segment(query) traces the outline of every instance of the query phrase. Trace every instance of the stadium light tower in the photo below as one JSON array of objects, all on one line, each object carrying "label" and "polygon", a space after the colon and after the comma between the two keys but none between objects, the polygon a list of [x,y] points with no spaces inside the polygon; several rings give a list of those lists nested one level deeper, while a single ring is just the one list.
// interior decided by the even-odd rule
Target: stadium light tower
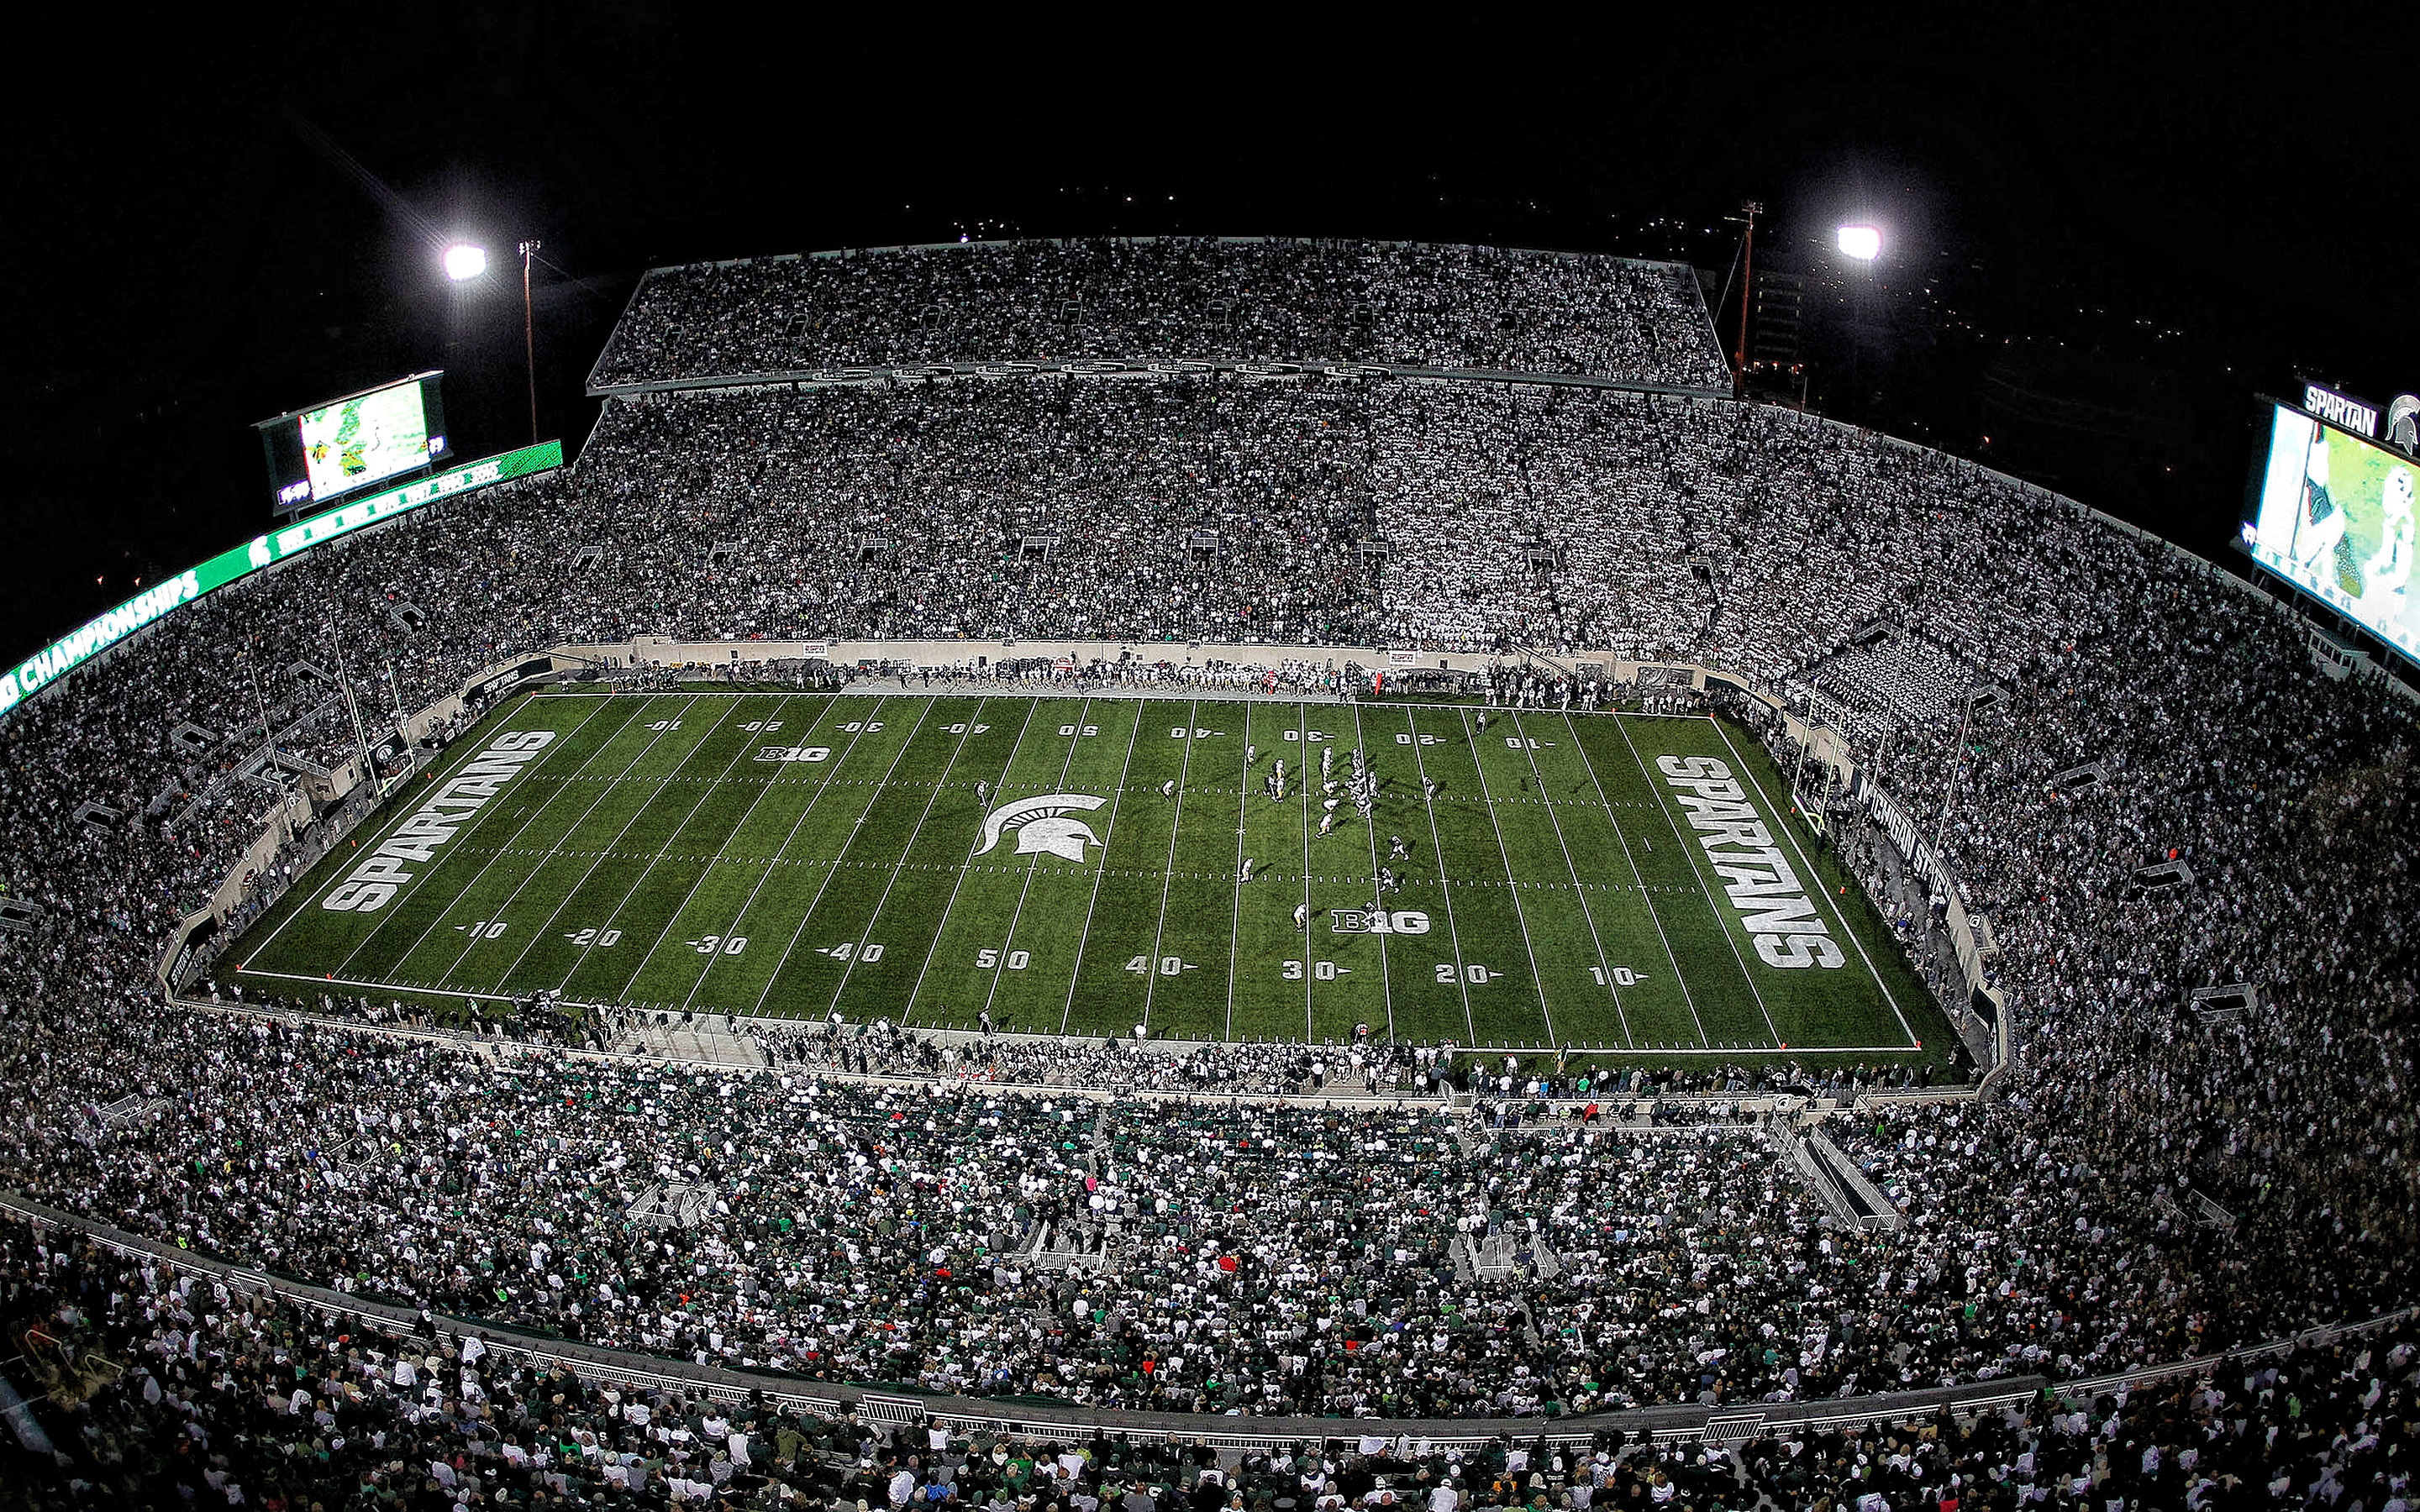
[{"label": "stadium light tower", "polygon": [[1842,225],[1837,229],[1837,246],[1844,255],[1859,261],[1870,261],[1878,256],[1881,241],[1880,231],[1874,226],[1864,224]]},{"label": "stadium light tower", "polygon": [[457,283],[466,282],[481,275],[486,270],[487,255],[483,248],[465,242],[458,242],[448,246],[442,254],[442,266],[447,277]]},{"label": "stadium light tower", "polygon": [[525,371],[527,377],[532,446],[538,443],[538,428],[535,382],[534,332],[531,299],[531,262],[542,244],[535,239],[521,240],[517,246],[522,266],[524,303]]}]

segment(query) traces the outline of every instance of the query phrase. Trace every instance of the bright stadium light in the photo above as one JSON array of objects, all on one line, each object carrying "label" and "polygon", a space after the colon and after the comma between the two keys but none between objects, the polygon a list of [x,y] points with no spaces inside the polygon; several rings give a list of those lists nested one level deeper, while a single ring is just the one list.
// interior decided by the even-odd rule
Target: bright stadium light
[{"label": "bright stadium light", "polygon": [[1845,225],[1836,231],[1839,252],[1853,258],[1863,261],[1870,261],[1878,255],[1881,238],[1879,230],[1871,225]]},{"label": "bright stadium light", "polygon": [[456,282],[461,282],[479,277],[487,267],[487,255],[482,248],[467,243],[456,243],[445,248],[442,259],[444,270],[448,278]]}]

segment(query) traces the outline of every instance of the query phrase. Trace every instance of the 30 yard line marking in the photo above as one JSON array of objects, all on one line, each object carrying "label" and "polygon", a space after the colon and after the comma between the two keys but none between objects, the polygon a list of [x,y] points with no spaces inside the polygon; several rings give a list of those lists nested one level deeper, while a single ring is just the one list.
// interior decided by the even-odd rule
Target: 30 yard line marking
[{"label": "30 yard line marking", "polygon": [[[1627,833],[1605,792],[1585,743],[1578,739],[1577,727],[1574,727],[1575,748],[1609,819],[1651,920],[1699,1034],[1702,1046],[1712,1046],[1688,987],[1687,975],[1681,967],[1653,904],[1653,899],[1627,842]],[[1614,722],[1618,728],[1624,716],[1617,712],[1601,716]]]},{"label": "30 yard line marking", "polygon": [[1101,842],[1102,854],[1097,867],[1071,971],[1067,1000],[1063,1010],[1062,1034],[1065,1034],[1072,1016],[1072,1008],[1102,880],[1108,870],[1108,847],[1114,835],[1116,822],[1142,719],[1142,709],[1139,701],[1134,708],[1135,723],[1111,804],[1111,810]]},{"label": "30 yard line marking", "polygon": [[[1376,749],[1369,741],[1361,721],[1360,708],[1357,702],[1353,707],[1356,729],[1356,748],[1365,753],[1364,764],[1373,788],[1373,799],[1369,818],[1365,821],[1371,856],[1373,898],[1375,894],[1379,860],[1375,846],[1376,801]],[[1379,934],[1377,938],[1381,959],[1382,999],[1385,1003],[1388,1016],[1388,1035],[1390,1041],[1394,1036],[1394,1020],[1388,956],[1388,934]],[[1308,923],[1307,919],[1305,947],[1308,957]]]},{"label": "30 yard line marking", "polygon": [[[763,1017],[765,1003],[779,981],[782,972],[806,933],[806,925],[822,896],[841,872],[840,861],[856,837],[856,827],[852,826],[850,835],[842,840],[807,905],[801,912],[780,958],[750,1012],[752,1017]],[[853,733],[849,747],[835,763],[833,775],[827,779],[826,790],[842,783],[838,771],[840,764],[852,754],[864,734],[874,733],[868,730]],[[911,731],[908,739],[902,742],[875,785],[877,793],[911,743],[915,732]],[[860,722],[870,723],[888,707],[892,695],[880,695],[876,706]],[[937,702],[928,698],[918,720],[919,729]],[[869,799],[867,809],[870,812],[873,799]]]},{"label": "30 yard line marking", "polygon": [[1726,941],[1738,962],[1761,1013],[1766,1021],[1773,1048],[1784,1044],[1731,930],[1731,921],[1715,899],[1701,864],[1702,849],[1682,835],[1662,789],[1657,786],[1655,776],[1647,766],[1618,716],[1615,722],[1650,794],[1655,797],[1658,812],[1663,816],[1677,846],[1689,857],[1692,872]]},{"label": "30 yard line marking", "polygon": [[[825,1012],[836,1009],[857,964],[861,963],[866,940],[878,921],[900,875],[939,799],[949,785],[949,779],[980,720],[986,699],[978,698],[976,706],[959,724],[955,745],[938,779],[933,782],[927,801],[903,844],[898,863],[894,864],[881,894],[848,958]],[[920,717],[919,731],[933,708],[939,707],[940,696],[928,696],[926,716]],[[912,1006],[912,1002],[902,1006],[902,1012]],[[800,927],[802,933],[807,920],[802,917]]]},{"label": "30 yard line marking", "polygon": [[[1560,1041],[1546,995],[1546,973],[1538,961],[1527,924],[1517,885],[1508,889],[1523,938],[1525,951],[1531,964],[1540,1007],[1551,1045],[1560,1049]],[[1466,714],[1459,721],[1470,745],[1471,759],[1481,785],[1482,798],[1488,806],[1489,828],[1497,841],[1508,881],[1518,882],[1499,825],[1496,823],[1494,811],[1495,804],[1486,779],[1479,745]]]},{"label": "30 yard line marking", "polygon": [[[604,923],[610,925],[613,919],[636,893],[656,864],[669,853],[669,847],[676,841],[683,828],[728,778],[733,767],[749,748],[749,743],[744,741],[737,745],[722,770],[712,779],[702,783],[697,797],[668,832],[662,844],[637,872],[622,898],[607,910]],[[653,797],[637,809],[615,835],[597,856],[581,878],[563,893],[561,900],[550,912],[544,926],[533,932],[529,942],[502,974],[495,979],[496,987],[492,990],[501,993],[512,973],[538,942],[550,934],[586,882],[603,863],[613,848],[655,801]],[[746,698],[734,698],[722,716],[714,723],[682,760],[682,766],[710,741],[718,735],[742,707]],[[515,889],[514,898],[543,867],[542,861],[538,868],[533,868]],[[595,949],[593,945],[581,949],[580,956],[575,960],[574,968]],[[555,986],[557,992],[570,980],[570,972]],[[458,959],[458,968],[461,959],[466,959],[471,947],[466,947],[462,957]],[[500,917],[502,912],[500,907],[496,912]]]},{"label": "30 yard line marking", "polygon": [[[1823,896],[1823,882],[1805,854],[1786,818],[1787,805],[1777,806],[1750,764],[1742,755],[1719,721],[1714,724],[1732,757],[1734,773],[1745,777],[1776,815],[1776,829],[1787,837],[1792,852],[1797,856],[1802,874],[1816,896]],[[1843,910],[1836,906],[1831,909],[1841,931],[1854,948],[1909,1040],[1908,1049],[1920,1045],[1881,971],[1877,969]]]},{"label": "30 yard line marking", "polygon": [[[1622,1005],[1619,985],[1613,980],[1611,960],[1606,954],[1592,916],[1575,861],[1561,830],[1553,801],[1544,804],[1571,876],[1583,918],[1587,923],[1621,1026],[1626,1047],[1635,1044]],[[1514,727],[1542,797],[1552,798],[1517,709],[1512,715]],[[1567,715],[1564,718],[1567,735],[1575,745],[1577,738]]]},{"label": "30 yard line marking", "polygon": [[[444,783],[485,750],[498,735],[538,726],[522,726],[519,722],[520,717],[539,706],[534,698],[514,714],[475,740],[463,739],[458,742],[461,748],[450,761],[441,765],[424,792],[442,791]],[[247,959],[265,954],[287,927],[305,911],[308,903],[317,901],[342,882],[349,868],[342,868],[331,878],[329,884],[308,899],[299,901],[266,939],[246,950]],[[402,823],[426,804],[420,803],[399,803],[387,823],[375,831],[377,838],[369,843],[371,849],[391,836]],[[570,737],[594,718],[607,701],[599,700],[597,706],[591,707],[567,730],[557,732],[556,738],[567,747]],[[417,890],[418,883],[437,870],[433,867],[413,881],[413,890]],[[352,955],[361,948],[358,944],[337,969],[349,965]],[[464,830],[463,838],[467,840],[474,825]],[[407,894],[398,893],[398,900]]]},{"label": "30 yard line marking", "polygon": [[[1307,704],[1297,703],[1294,719],[1295,728],[1303,733],[1300,789],[1302,793],[1303,903],[1307,917],[1310,905],[1312,865],[1311,853],[1311,826],[1309,799],[1312,787],[1309,753],[1311,747]],[[1312,981],[1315,974],[1311,970],[1306,956],[1304,977],[1306,1017],[1306,1043],[1313,1041]],[[1305,946],[1307,951],[1309,939],[1306,933]]]},{"label": "30 yard line marking", "polygon": [[[1181,757],[1168,859],[1164,867],[1162,898],[1155,929],[1154,948],[1150,959],[1155,964],[1161,957],[1166,911],[1174,877],[1174,862],[1181,827],[1183,807],[1188,789],[1190,753],[1197,742],[1190,732],[1202,728],[1199,722],[1199,701],[1187,700],[1187,735]],[[1148,1033],[1158,972],[1153,970],[1146,973],[1146,996],[1142,1021]]]},{"label": "30 yard line marking", "polygon": [[[1041,852],[1035,852],[1027,866],[1024,879],[1001,948],[1003,961],[1016,936],[1016,933],[1034,875],[1038,872]],[[1064,792],[1067,775],[1083,736],[1081,731],[1087,719],[1093,699],[1088,695],[1081,702],[1074,723],[1077,733],[1070,737],[1066,755],[1063,761],[1061,775],[1054,786],[1054,791]],[[1007,973],[1003,967],[995,965],[982,1011],[986,1015],[996,997],[1001,982]]]},{"label": "30 yard line marking", "polygon": [[[696,695],[690,695],[682,704],[673,717],[659,720],[666,728],[655,732],[630,761],[613,780],[598,784],[597,795],[565,832],[567,837],[608,795],[615,792],[618,781],[638,764],[687,714],[696,702]],[[442,922],[446,915],[460,899],[461,893],[458,893],[456,898],[435,915],[419,938],[396,960],[396,966],[404,965]],[[520,836],[539,814],[551,808],[554,800],[551,799],[532,810],[507,839],[507,844]],[[463,960],[476,942],[473,941],[465,944],[454,964],[436,976],[435,981],[442,983]],[[504,899],[504,904],[508,906],[512,900],[535,873],[537,867],[533,867],[517,880],[513,891]],[[484,879],[493,863],[492,858],[488,867],[484,866],[465,886],[461,892],[467,892]],[[647,706],[642,706],[632,721],[626,721],[623,728],[627,728],[637,717],[651,712]],[[491,919],[501,914],[502,906],[488,911]],[[337,968],[340,974],[349,965],[349,956],[348,962]],[[707,736],[700,736],[700,745]],[[710,727],[706,735],[710,736],[712,732]],[[584,762],[581,769],[586,769]]]},{"label": "30 yard line marking", "polygon": [[[904,1000],[902,1012],[910,1011],[921,998],[922,991],[966,880],[973,869],[963,860],[958,865],[950,898],[935,925],[925,962],[920,968],[915,984]],[[1009,744],[999,781],[993,785],[992,792],[999,795],[1009,772],[1014,766],[1016,754],[1031,726],[1032,718],[1041,701],[1038,696],[1025,699],[1026,714],[1016,737]]]},{"label": "30 yard line marking", "polygon": [[1459,946],[1458,926],[1451,900],[1451,886],[1446,875],[1445,849],[1436,825],[1433,800],[1429,798],[1424,759],[1420,756],[1419,731],[1407,710],[1404,715],[1406,730],[1412,736],[1412,748],[1422,783],[1422,810],[1431,826],[1433,852],[1438,858],[1439,884],[1444,900],[1450,942],[1455,961],[1454,978],[1465,1008],[1468,1042],[1475,1043],[1478,1038],[1466,983],[1466,962]]}]

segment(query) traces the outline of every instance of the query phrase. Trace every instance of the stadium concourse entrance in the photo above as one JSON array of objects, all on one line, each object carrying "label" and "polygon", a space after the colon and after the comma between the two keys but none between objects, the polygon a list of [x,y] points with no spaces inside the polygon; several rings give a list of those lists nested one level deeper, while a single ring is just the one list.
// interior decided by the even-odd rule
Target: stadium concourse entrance
[{"label": "stadium concourse entrance", "polygon": [[[505,702],[374,818],[375,834],[320,864],[234,949],[237,982],[421,1004],[548,998],[650,1026],[711,1020],[887,1021],[918,1029],[1191,1042],[1420,1043],[1539,1063],[1630,1066],[1832,1056],[1946,1069],[1949,1029],[1883,922],[1817,836],[1792,821],[1788,776],[1727,720],[1342,697],[1327,648],[1125,646],[999,646],[971,666],[967,643],[637,644],[560,648],[553,659],[597,681],[539,684],[544,696]],[[800,685],[798,669],[888,663],[892,673]],[[1430,669],[1484,673],[1491,657],[1420,653]],[[1668,696],[1703,687],[1702,670],[1687,672],[1647,683]],[[993,651],[1046,675],[986,678]]]}]

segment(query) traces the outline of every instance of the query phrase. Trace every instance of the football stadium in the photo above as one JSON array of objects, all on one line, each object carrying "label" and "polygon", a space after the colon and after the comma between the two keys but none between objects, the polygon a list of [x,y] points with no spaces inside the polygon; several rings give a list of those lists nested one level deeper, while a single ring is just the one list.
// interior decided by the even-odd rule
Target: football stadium
[{"label": "football stadium", "polygon": [[[2273,400],[2244,529],[2261,580],[1977,462],[1735,392],[1703,283],[1675,263],[1440,243],[1142,237],[957,242],[659,267],[643,276],[588,374],[594,433],[473,460],[450,455],[430,374],[262,424],[285,518],[0,675],[11,852],[0,917],[9,1114],[0,1136],[11,1329],[0,1382],[28,1504],[975,1506],[997,1512],[1341,1508],[2402,1505],[2416,1366],[2411,669],[2394,663],[2412,521],[2409,437],[2360,435],[2312,393]],[[2319,628],[2321,608],[2392,603],[2375,658]]]}]

